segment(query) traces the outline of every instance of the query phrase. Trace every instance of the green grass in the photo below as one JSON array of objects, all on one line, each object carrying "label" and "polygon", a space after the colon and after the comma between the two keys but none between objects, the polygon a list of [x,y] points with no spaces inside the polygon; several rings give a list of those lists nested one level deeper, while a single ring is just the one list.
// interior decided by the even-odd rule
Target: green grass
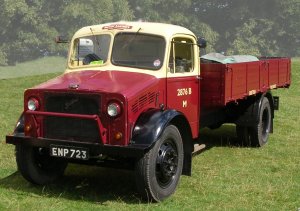
[{"label": "green grass", "polygon": [[[6,209],[12,210],[157,210],[297,210],[300,206],[300,96],[299,92],[300,86],[300,60],[293,60],[293,83],[290,89],[279,89],[273,93],[280,96],[280,110],[276,112],[274,134],[270,137],[268,145],[259,149],[236,147],[235,127],[228,124],[213,132],[207,129],[201,131],[200,141],[207,143],[207,148],[193,158],[193,173],[192,177],[183,176],[175,194],[162,203],[152,204],[141,202],[135,190],[133,172],[126,171],[74,165],[70,165],[61,181],[54,184],[42,187],[32,185],[23,179],[16,169],[13,146],[0,144],[0,210]],[[15,123],[22,109],[22,97],[24,89],[51,78],[58,74],[51,74],[47,75],[26,77],[19,79],[0,80],[0,140],[4,140],[4,136],[12,131]]]},{"label": "green grass", "polygon": [[16,66],[1,67],[0,65],[0,79],[16,78],[21,77],[35,75],[40,75],[50,73],[58,72],[62,72],[65,70],[66,64],[66,59],[63,57],[44,57],[36,60],[18,64],[14,65]]}]

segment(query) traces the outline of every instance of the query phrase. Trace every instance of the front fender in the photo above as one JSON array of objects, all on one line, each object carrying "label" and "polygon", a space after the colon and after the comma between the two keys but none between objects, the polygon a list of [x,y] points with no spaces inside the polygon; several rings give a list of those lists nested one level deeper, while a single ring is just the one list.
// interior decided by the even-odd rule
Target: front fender
[{"label": "front fender", "polygon": [[20,116],[16,124],[13,134],[15,136],[24,136],[24,111]]},{"label": "front fender", "polygon": [[159,110],[151,110],[142,114],[139,118],[134,128],[132,136],[132,142],[133,144],[146,145],[150,146],[151,145],[159,139],[164,129],[174,117],[178,116],[182,114],[174,110],[167,110],[163,111]]}]

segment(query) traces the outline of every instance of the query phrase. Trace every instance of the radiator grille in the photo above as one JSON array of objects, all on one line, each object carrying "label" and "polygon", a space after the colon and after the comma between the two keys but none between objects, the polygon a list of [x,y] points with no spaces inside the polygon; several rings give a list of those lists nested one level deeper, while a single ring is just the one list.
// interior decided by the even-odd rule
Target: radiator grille
[{"label": "radiator grille", "polygon": [[[99,138],[100,139],[98,127],[96,121],[83,119],[60,117],[55,117],[51,116],[49,117],[45,117],[44,122],[44,137],[49,138],[71,140],[85,142],[100,142]],[[45,99],[45,110],[49,112],[53,112],[73,114],[100,115],[99,103],[100,105],[100,97],[96,95],[72,94],[46,94]]]}]

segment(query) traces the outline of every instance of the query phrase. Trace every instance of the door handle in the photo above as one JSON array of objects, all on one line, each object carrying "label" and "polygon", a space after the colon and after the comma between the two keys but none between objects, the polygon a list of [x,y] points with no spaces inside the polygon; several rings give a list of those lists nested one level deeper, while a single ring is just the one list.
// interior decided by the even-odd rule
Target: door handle
[{"label": "door handle", "polygon": [[198,80],[202,80],[203,78],[199,75],[197,75],[196,78]]}]

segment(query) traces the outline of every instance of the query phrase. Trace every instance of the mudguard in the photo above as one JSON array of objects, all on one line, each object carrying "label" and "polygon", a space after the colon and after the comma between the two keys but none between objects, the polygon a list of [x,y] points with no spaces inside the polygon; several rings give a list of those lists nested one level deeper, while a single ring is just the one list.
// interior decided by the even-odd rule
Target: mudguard
[{"label": "mudguard", "polygon": [[163,111],[159,110],[151,110],[146,112],[140,116],[133,131],[132,140],[132,145],[139,145],[146,146],[147,150],[151,149],[162,134],[162,133],[169,123],[172,121],[172,124],[175,124],[177,127],[180,126],[180,128],[178,128],[181,132],[182,137],[183,141],[184,155],[184,161],[182,173],[184,175],[191,176],[192,160],[192,156],[193,146],[191,132],[187,121],[183,115],[179,112],[175,110],[167,110]]},{"label": "mudguard", "polygon": [[159,110],[151,110],[147,112],[146,112],[140,116],[133,130],[132,137],[132,144],[145,145],[151,146],[151,145],[157,141],[164,130],[164,129],[173,118],[179,115],[183,115],[178,112],[174,110],[167,110],[163,111]]},{"label": "mudguard", "polygon": [[16,124],[13,134],[15,136],[24,136],[24,113],[22,113],[19,118]]}]

